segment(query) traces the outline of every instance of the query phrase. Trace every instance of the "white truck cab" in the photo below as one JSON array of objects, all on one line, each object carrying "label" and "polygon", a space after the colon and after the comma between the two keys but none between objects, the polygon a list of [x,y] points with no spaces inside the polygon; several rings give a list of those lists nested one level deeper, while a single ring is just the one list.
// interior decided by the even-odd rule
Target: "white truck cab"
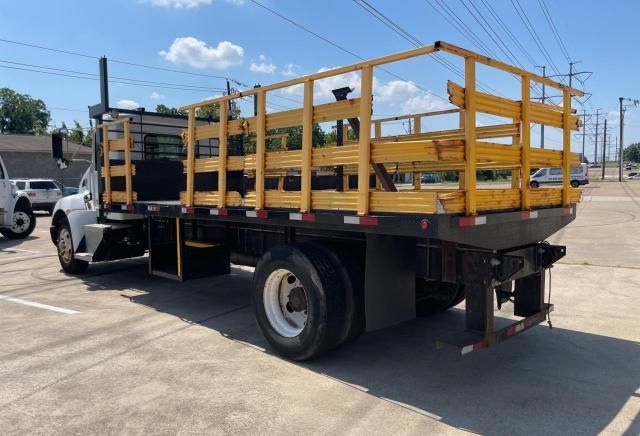
[{"label": "white truck cab", "polygon": [[[549,167],[551,168],[541,168],[532,175],[530,179],[530,184],[531,188],[537,188],[543,184],[561,184],[563,180],[562,168]],[[587,175],[587,164],[582,164],[579,166],[571,168],[570,175],[570,185],[575,188],[589,183]]]},{"label": "white truck cab", "polygon": [[17,190],[15,185],[11,181],[7,170],[0,155],[0,234],[9,239],[23,239],[30,235],[34,230],[36,223],[36,218],[33,212],[31,202],[26,194]]}]

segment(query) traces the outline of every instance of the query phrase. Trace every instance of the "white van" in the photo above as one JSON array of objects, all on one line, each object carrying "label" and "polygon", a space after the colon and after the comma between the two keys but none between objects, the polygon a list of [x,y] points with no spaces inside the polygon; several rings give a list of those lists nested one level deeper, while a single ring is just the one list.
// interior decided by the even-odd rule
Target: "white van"
[{"label": "white van", "polygon": [[[551,168],[541,168],[530,177],[530,184],[531,188],[537,188],[543,184],[561,184],[563,180],[563,174],[562,176],[563,169],[559,167],[553,167]],[[575,188],[589,183],[587,176],[587,164],[581,164],[580,166],[571,168],[570,173],[570,185]]]}]

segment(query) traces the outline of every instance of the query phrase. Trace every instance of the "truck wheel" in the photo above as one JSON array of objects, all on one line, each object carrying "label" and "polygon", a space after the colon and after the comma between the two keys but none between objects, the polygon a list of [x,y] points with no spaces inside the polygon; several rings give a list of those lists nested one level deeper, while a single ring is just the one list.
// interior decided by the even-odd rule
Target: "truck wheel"
[{"label": "truck wheel", "polygon": [[58,256],[60,264],[64,271],[69,274],[79,275],[84,273],[88,266],[88,262],[76,259],[72,239],[71,231],[67,221],[63,220],[56,228],[56,244],[58,251]]},{"label": "truck wheel", "polygon": [[574,180],[570,182],[571,187],[576,188],[577,188],[581,185],[580,184],[577,180]]},{"label": "truck wheel", "polygon": [[260,329],[269,343],[278,354],[286,358],[299,361],[311,358],[338,346],[345,338],[345,330],[348,322],[345,291],[348,287],[345,279],[345,275],[326,250],[321,247],[309,243],[305,244],[285,245],[275,247],[266,253],[259,262],[254,272],[253,295],[254,312]]},{"label": "truck wheel", "polygon": [[0,230],[0,233],[4,236],[10,239],[23,239],[30,235],[33,231],[36,225],[36,218],[31,208],[24,205],[17,205],[14,211],[11,227]]},{"label": "truck wheel", "polygon": [[535,189],[539,187],[539,183],[536,181],[531,181],[530,183],[530,187]]},{"label": "truck wheel", "polygon": [[345,285],[344,290],[347,314],[345,327],[339,346],[354,341],[362,334],[365,329],[364,290],[365,271],[365,249],[364,245],[335,241],[318,240],[311,243],[321,247],[331,256],[334,262],[342,272]]},{"label": "truck wheel", "polygon": [[416,281],[416,316],[426,316],[445,311],[461,303],[465,298],[464,286],[453,283],[427,281],[418,277]]}]

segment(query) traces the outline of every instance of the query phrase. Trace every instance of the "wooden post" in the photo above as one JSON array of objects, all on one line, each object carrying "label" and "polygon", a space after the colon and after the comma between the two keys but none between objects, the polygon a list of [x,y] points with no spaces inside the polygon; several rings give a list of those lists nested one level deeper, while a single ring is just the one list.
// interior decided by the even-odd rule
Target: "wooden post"
[{"label": "wooden post", "polygon": [[374,137],[376,138],[380,138],[382,136],[381,133],[381,123],[380,121],[376,121],[374,125],[375,125],[374,129],[375,129]]},{"label": "wooden post", "polygon": [[[571,94],[569,90],[565,88],[563,92],[563,151],[562,155],[563,161],[563,183],[562,202],[563,206],[569,206],[570,202],[570,163],[571,141],[570,116],[571,116]],[[604,169],[604,158],[602,164]]]},{"label": "wooden post", "polygon": [[266,140],[265,135],[266,92],[260,89],[257,94],[256,142],[256,155],[255,186],[256,194],[255,209],[259,210],[264,208],[264,191],[265,181],[264,177]]},{"label": "wooden post", "polygon": [[195,108],[190,108],[188,114],[187,139],[187,195],[186,206],[194,206],[194,199],[195,161]]},{"label": "wooden post", "polygon": [[530,210],[530,193],[529,189],[530,173],[530,80],[528,76],[522,76],[521,81],[522,90],[521,91],[521,148],[521,208],[524,210]]},{"label": "wooden post", "polygon": [[[459,190],[463,190],[465,186],[464,182],[465,178],[465,172],[463,171],[458,171],[458,180]],[[459,127],[460,129],[464,129],[465,123],[465,112],[462,108],[459,113]]]},{"label": "wooden post", "polygon": [[125,164],[125,178],[126,200],[127,205],[133,204],[132,172],[132,168],[131,149],[133,145],[131,140],[130,125],[128,120],[123,123],[124,138],[123,139],[124,144]]},{"label": "wooden post", "polygon": [[218,157],[219,161],[218,168],[218,200],[217,204],[218,208],[224,208],[226,205],[227,177],[226,169],[227,167],[228,145],[228,105],[224,102],[220,104],[219,121],[218,150]]},{"label": "wooden post", "polygon": [[416,190],[420,190],[421,188],[421,172],[413,172],[413,181],[414,189]]},{"label": "wooden post", "polygon": [[[511,183],[512,189],[520,189],[520,168],[516,168],[511,170]],[[512,136],[511,140],[511,144],[515,146],[515,145],[520,146],[520,134]],[[513,119],[515,120],[512,120],[515,124],[518,120]]]},{"label": "wooden post", "polygon": [[420,134],[421,132],[421,118],[420,116],[416,116],[415,118],[414,116],[414,134]]},{"label": "wooden post", "polygon": [[360,116],[359,146],[358,169],[358,192],[357,215],[367,215],[369,212],[369,200],[370,192],[369,185],[370,175],[371,131],[372,99],[372,91],[373,71],[372,66],[367,65],[362,68],[361,85]]},{"label": "wooden post", "polygon": [[466,56],[465,61],[465,124],[464,128],[465,146],[465,169],[464,178],[465,200],[465,211],[468,216],[476,215],[476,90],[475,67],[475,59]]},{"label": "wooden post", "polygon": [[103,138],[103,159],[104,171],[106,204],[111,204],[111,177],[109,155],[110,152],[109,147],[109,130],[107,126],[102,126]]},{"label": "wooden post", "polygon": [[310,212],[311,208],[311,183],[312,161],[312,144],[313,122],[313,92],[314,82],[310,80],[304,83],[303,111],[302,128],[302,155],[301,178],[301,197],[300,212],[305,213]]}]

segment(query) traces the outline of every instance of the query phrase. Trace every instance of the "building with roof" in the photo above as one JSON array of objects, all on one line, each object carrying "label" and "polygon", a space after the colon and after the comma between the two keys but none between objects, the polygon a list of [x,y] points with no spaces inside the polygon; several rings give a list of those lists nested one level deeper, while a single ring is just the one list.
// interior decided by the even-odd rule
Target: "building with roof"
[{"label": "building with roof", "polygon": [[84,161],[69,162],[67,169],[60,169],[52,156],[50,135],[34,135],[0,134],[0,154],[11,178],[46,178],[58,180],[66,186],[78,186],[80,179],[88,167],[92,154],[92,147],[65,141],[63,143],[64,156],[68,159],[80,159]]}]

